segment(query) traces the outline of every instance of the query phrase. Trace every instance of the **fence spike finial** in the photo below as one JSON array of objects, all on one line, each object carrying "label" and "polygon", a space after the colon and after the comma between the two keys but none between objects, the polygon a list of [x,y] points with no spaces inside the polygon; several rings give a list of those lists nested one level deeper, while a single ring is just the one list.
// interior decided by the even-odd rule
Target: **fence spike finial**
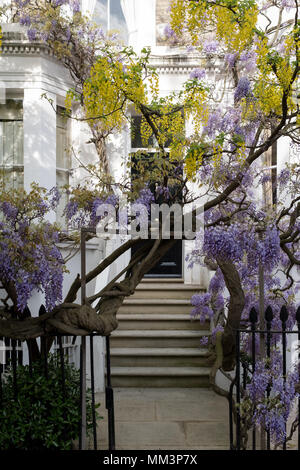
[{"label": "fence spike finial", "polygon": [[265,319],[267,322],[271,322],[273,319],[273,311],[271,307],[272,306],[268,306],[265,312]]},{"label": "fence spike finial", "polygon": [[47,313],[45,306],[42,304],[39,309],[39,316],[41,316],[46,313]]},{"label": "fence spike finial", "polygon": [[31,317],[31,313],[29,307],[26,305],[25,309],[23,311],[23,318],[27,318]]},{"label": "fence spike finial", "polygon": [[250,313],[249,318],[251,323],[256,323],[258,318],[258,315],[256,310],[253,306],[250,311]]},{"label": "fence spike finial", "polygon": [[284,305],[283,305],[280,311],[280,319],[284,324],[287,321],[288,317],[288,311],[286,306]]}]

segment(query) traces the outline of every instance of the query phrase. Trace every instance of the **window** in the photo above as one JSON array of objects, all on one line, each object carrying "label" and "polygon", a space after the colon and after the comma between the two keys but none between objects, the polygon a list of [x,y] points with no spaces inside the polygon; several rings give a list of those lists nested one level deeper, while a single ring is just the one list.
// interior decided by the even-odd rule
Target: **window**
[{"label": "window", "polygon": [[6,104],[0,104],[0,177],[7,189],[12,188],[18,189],[24,186],[24,170],[23,131],[23,104],[21,100],[7,100]]},{"label": "window", "polygon": [[20,366],[23,362],[23,348],[21,340],[13,340],[9,338],[0,337],[0,375],[6,371],[12,364],[15,354],[16,363]]},{"label": "window", "polygon": [[[58,188],[62,188],[64,186],[69,184],[70,169],[71,163],[70,153],[69,146],[69,127],[68,118],[64,116],[65,109],[58,106],[57,109],[56,140],[56,181]],[[63,194],[60,200],[57,210],[57,220],[60,224],[65,225],[63,214],[64,209],[68,201],[68,198],[66,194]]]},{"label": "window", "polygon": [[[61,336],[61,342],[62,350],[64,357],[64,361],[65,359],[67,363],[71,364],[75,364],[76,362],[76,354],[77,346],[74,341],[73,342],[74,338],[73,336]],[[59,354],[60,347],[58,339],[58,337],[55,337],[53,347],[53,353]]]},{"label": "window", "polygon": [[[139,161],[143,161],[143,167],[145,171],[155,168],[154,160],[157,147],[156,140],[153,134],[149,138],[146,143],[142,138],[141,127],[142,119],[142,115],[132,115],[131,118],[131,155],[132,161],[134,165],[131,169],[131,177],[134,179],[139,178],[137,163]],[[152,183],[150,183],[150,187],[151,191],[155,194],[155,185]],[[139,157],[137,158],[136,154],[139,154]]]},{"label": "window", "polygon": [[131,145],[132,151],[136,151],[139,149],[143,148],[147,148],[147,149],[156,147],[156,140],[154,136],[152,135],[148,140],[148,142],[142,142],[141,132],[141,128],[142,116],[138,115],[135,115],[131,117]]},{"label": "window", "polygon": [[[94,22],[98,25],[103,28],[104,32],[110,31],[117,32],[122,40],[127,41],[127,30],[124,16],[120,0],[95,0],[93,1],[86,1],[87,6],[86,7],[87,12],[92,10],[93,13],[92,18]],[[94,8],[92,7],[94,3]]]},{"label": "window", "polygon": [[264,182],[263,186],[263,190],[264,204],[266,208],[271,207],[277,203],[277,141],[272,146],[264,155],[264,176],[268,177],[266,181]]},{"label": "window", "polygon": [[[132,115],[131,118],[131,143],[132,151],[137,151],[138,149],[145,148],[149,149],[149,151],[155,151],[158,147],[157,141],[153,133],[150,137],[146,143],[142,138],[141,126],[142,122],[142,115]],[[171,139],[167,135],[164,145],[165,151],[169,148],[171,144]]]},{"label": "window", "polygon": [[[158,181],[161,181],[161,172],[155,162],[156,155],[159,149],[156,138],[153,133],[146,141],[142,137],[141,127],[142,121],[142,115],[131,115],[131,157],[132,161],[135,165],[131,167],[131,177],[135,179],[140,177],[139,172],[139,168],[137,164],[138,161],[142,163],[143,169],[147,172],[151,171],[151,175]],[[176,161],[172,161],[168,172],[169,181],[168,185],[173,195],[178,193],[178,199],[181,201],[181,191],[178,192],[178,186],[175,181],[170,187],[170,180],[172,177],[173,168],[178,167],[179,163]],[[170,137],[167,134],[164,149],[166,153],[166,158],[169,162],[169,155],[170,147],[172,142]],[[161,202],[162,197],[156,194],[157,183],[150,182],[149,187],[155,196],[156,202]]]}]

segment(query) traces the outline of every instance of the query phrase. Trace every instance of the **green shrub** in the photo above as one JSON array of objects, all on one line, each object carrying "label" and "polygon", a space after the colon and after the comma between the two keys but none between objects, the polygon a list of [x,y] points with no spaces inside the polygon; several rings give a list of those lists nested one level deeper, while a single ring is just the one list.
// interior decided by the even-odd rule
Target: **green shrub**
[{"label": "green shrub", "polygon": [[[33,362],[32,367],[32,374],[30,374],[29,366],[17,366],[17,399],[14,398],[13,373],[11,369],[6,373],[2,384],[3,400],[0,409],[0,449],[20,449],[24,450],[41,449],[56,449],[65,450],[72,449],[74,440],[78,438],[80,426],[80,377],[79,372],[73,365],[65,364],[65,397],[63,397],[62,384],[62,374],[59,359],[56,355],[49,355],[48,364],[48,377],[45,376],[45,370],[43,362]],[[87,431],[91,432],[92,426],[91,391],[87,390]]]}]

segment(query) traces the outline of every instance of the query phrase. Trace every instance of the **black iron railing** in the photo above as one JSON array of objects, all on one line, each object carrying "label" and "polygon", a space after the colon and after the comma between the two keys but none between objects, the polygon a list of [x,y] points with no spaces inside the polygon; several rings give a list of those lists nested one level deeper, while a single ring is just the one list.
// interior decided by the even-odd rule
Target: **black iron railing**
[{"label": "black iron railing", "polygon": [[[92,449],[97,450],[98,440],[97,414],[96,410],[97,406],[95,394],[95,380],[96,372],[102,374],[105,372],[97,369],[102,365],[101,357],[97,360],[94,350],[94,338],[100,336],[97,334],[92,334],[87,337],[80,337],[80,378],[78,386],[79,387],[80,403],[78,404],[80,411],[80,428],[78,432],[79,449],[83,450],[87,448],[87,417],[86,410],[87,368],[89,365],[90,371],[90,379],[88,387],[90,391],[91,401],[92,435]],[[5,350],[3,355],[5,359],[0,365],[0,407],[5,407],[5,402],[2,391],[3,385],[3,381],[8,370],[12,373],[13,393],[14,399],[18,400],[18,366],[26,364],[24,358],[28,358],[28,366],[29,376],[32,376],[33,366],[34,365],[31,342],[22,342],[14,340],[6,341],[8,340],[3,338],[3,344],[7,345],[8,350],[5,358]],[[66,383],[65,370],[66,366],[70,361],[68,351],[73,337],[66,335],[56,335],[47,335],[40,338],[41,361],[43,365],[42,372],[48,378],[49,359],[51,356],[48,352],[49,341],[55,345],[57,366],[60,370],[60,378],[61,392],[63,400],[66,396]],[[107,335],[105,338],[106,344],[106,388],[105,386],[106,407],[108,414],[108,450],[115,450],[115,444],[114,401],[111,379],[110,356],[110,339]],[[90,360],[87,364],[85,351],[87,338],[89,338],[90,352]],[[68,348],[63,347],[66,341]]]},{"label": "black iron railing", "polygon": [[[286,429],[287,424],[285,421],[285,437],[280,444],[272,442],[269,427],[256,427],[254,418],[251,425],[249,425],[249,417],[251,422],[251,417],[247,416],[248,424],[245,424],[245,417],[241,411],[241,407],[243,400],[247,393],[247,388],[252,379],[256,369],[258,360],[264,360],[266,368],[271,367],[271,362],[272,348],[276,346],[277,350],[281,350],[282,362],[281,378],[285,386],[289,370],[288,369],[287,353],[289,349],[288,339],[296,338],[298,346],[297,360],[298,374],[298,382],[300,388],[300,347],[300,306],[296,314],[296,321],[297,327],[291,330],[287,329],[287,323],[289,316],[287,308],[283,306],[280,312],[280,328],[272,330],[273,312],[269,306],[264,313],[265,329],[260,329],[261,320],[258,325],[258,314],[254,308],[251,309],[249,320],[250,326],[244,329],[240,329],[236,331],[236,363],[235,378],[230,387],[229,394],[229,424],[230,450],[241,450],[246,448],[269,450],[281,448],[282,450],[286,450],[289,438]],[[300,449],[300,394],[297,400],[297,409],[294,414],[294,430],[293,435],[297,436],[296,443],[298,449]],[[264,398],[268,404],[272,396],[272,390],[269,382],[266,388]],[[242,351],[241,344],[242,340],[248,344],[248,352]],[[253,411],[256,406],[253,402]],[[247,441],[247,447],[244,446]]]}]

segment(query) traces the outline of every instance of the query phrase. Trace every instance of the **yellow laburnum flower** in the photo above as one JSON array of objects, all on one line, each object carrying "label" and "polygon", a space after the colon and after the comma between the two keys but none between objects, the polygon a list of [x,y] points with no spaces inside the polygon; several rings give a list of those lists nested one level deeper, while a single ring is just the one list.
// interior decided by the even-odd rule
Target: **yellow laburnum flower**
[{"label": "yellow laburnum flower", "polygon": [[201,32],[211,28],[215,29],[217,39],[224,42],[231,49],[240,52],[252,41],[257,21],[258,13],[258,6],[254,3],[249,5],[249,8],[244,12],[237,7],[233,7],[225,2],[210,2],[206,0],[191,1],[189,0],[174,0],[171,6],[171,26],[177,36],[181,37],[186,27],[190,35],[192,44],[201,46]]},{"label": "yellow laburnum flower", "polygon": [[186,155],[184,167],[185,173],[187,177],[190,181],[195,181],[197,171],[200,167],[202,163],[203,157],[203,152],[200,147],[196,146],[188,149],[187,156]]},{"label": "yellow laburnum flower", "polygon": [[88,119],[96,119],[103,131],[109,131],[113,129],[121,130],[124,120],[124,111],[126,103],[129,102],[136,104],[146,102],[145,89],[141,75],[141,69],[135,63],[131,63],[125,67],[121,62],[110,60],[106,57],[98,58],[97,63],[91,68],[90,77],[84,84],[83,91],[85,112]]},{"label": "yellow laburnum flower", "polygon": [[236,151],[236,158],[238,162],[243,164],[245,162],[246,158],[246,148],[245,143],[242,143],[238,145]]}]

